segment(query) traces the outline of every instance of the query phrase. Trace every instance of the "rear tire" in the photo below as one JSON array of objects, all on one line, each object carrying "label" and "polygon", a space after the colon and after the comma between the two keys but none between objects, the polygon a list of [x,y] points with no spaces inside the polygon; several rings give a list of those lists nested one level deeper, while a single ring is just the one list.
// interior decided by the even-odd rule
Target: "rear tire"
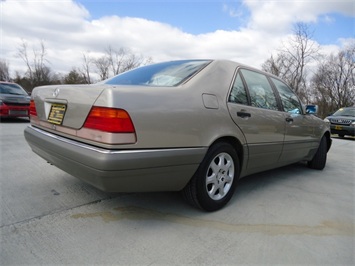
[{"label": "rear tire", "polygon": [[323,170],[326,164],[327,156],[327,141],[325,136],[323,136],[320,143],[317,151],[312,160],[308,162],[308,166],[313,169],[319,170]]},{"label": "rear tire", "polygon": [[237,153],[231,145],[225,142],[220,142],[211,147],[194,175],[182,192],[186,201],[193,206],[208,211],[215,211],[225,206],[233,196],[239,175],[239,162]]}]

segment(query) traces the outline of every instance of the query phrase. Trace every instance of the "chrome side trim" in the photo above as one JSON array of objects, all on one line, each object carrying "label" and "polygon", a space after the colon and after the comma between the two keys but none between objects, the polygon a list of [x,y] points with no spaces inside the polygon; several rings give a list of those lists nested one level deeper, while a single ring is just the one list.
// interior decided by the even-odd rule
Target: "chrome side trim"
[{"label": "chrome side trim", "polygon": [[160,153],[164,152],[181,151],[207,150],[203,147],[191,148],[173,148],[165,149],[167,148],[157,149],[150,149],[128,150],[111,150],[93,146],[66,138],[56,135],[41,129],[35,127],[31,125],[28,127],[37,132],[46,136],[57,140],[65,143],[96,152],[104,154],[127,154],[148,153],[158,152]]}]

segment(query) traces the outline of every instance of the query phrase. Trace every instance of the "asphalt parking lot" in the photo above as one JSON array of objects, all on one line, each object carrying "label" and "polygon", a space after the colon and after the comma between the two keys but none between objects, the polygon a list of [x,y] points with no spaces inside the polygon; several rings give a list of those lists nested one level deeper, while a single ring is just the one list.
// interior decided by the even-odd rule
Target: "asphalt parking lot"
[{"label": "asphalt parking lot", "polygon": [[242,179],[230,203],[222,210],[212,213],[206,213],[192,208],[181,200],[180,193],[140,193],[126,194],[104,193],[48,164],[32,152],[23,137],[23,130],[29,123],[24,120],[8,120],[0,123],[0,189],[1,195],[0,238],[0,265],[185,265],[355,265],[355,140],[333,138],[333,146],[329,154],[326,168],[322,171],[311,170],[301,163],[255,175]]}]

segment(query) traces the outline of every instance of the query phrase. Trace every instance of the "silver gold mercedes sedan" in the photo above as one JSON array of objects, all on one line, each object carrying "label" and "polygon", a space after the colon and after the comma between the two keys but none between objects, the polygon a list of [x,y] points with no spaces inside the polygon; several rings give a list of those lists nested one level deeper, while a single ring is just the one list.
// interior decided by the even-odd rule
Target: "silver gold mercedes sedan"
[{"label": "silver gold mercedes sedan", "polygon": [[255,173],[302,161],[307,162],[310,168],[322,170],[325,166],[328,151],[331,145],[329,125],[315,115],[317,106],[304,106],[290,88],[279,78],[244,65],[226,60],[181,60],[148,65],[126,72],[94,85],[69,85],[36,87],[33,91],[30,106],[31,125],[24,130],[25,137],[33,151],[50,163],[70,174],[102,190],[113,192],[180,191],[190,204],[207,211],[214,211],[223,207],[233,195],[239,178]]}]

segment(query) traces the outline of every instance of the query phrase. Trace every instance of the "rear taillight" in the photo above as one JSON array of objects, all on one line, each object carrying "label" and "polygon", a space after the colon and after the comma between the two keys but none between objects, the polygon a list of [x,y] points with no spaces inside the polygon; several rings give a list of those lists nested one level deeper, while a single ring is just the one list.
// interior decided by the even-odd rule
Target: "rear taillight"
[{"label": "rear taillight", "polygon": [[129,115],[125,110],[113,108],[100,107],[94,106],[91,110],[84,124],[84,128],[94,129],[106,132],[115,133],[134,133],[135,131],[134,126],[131,119]]},{"label": "rear taillight", "polygon": [[30,104],[30,116],[37,116],[37,113],[35,103],[33,99],[31,99]]}]

